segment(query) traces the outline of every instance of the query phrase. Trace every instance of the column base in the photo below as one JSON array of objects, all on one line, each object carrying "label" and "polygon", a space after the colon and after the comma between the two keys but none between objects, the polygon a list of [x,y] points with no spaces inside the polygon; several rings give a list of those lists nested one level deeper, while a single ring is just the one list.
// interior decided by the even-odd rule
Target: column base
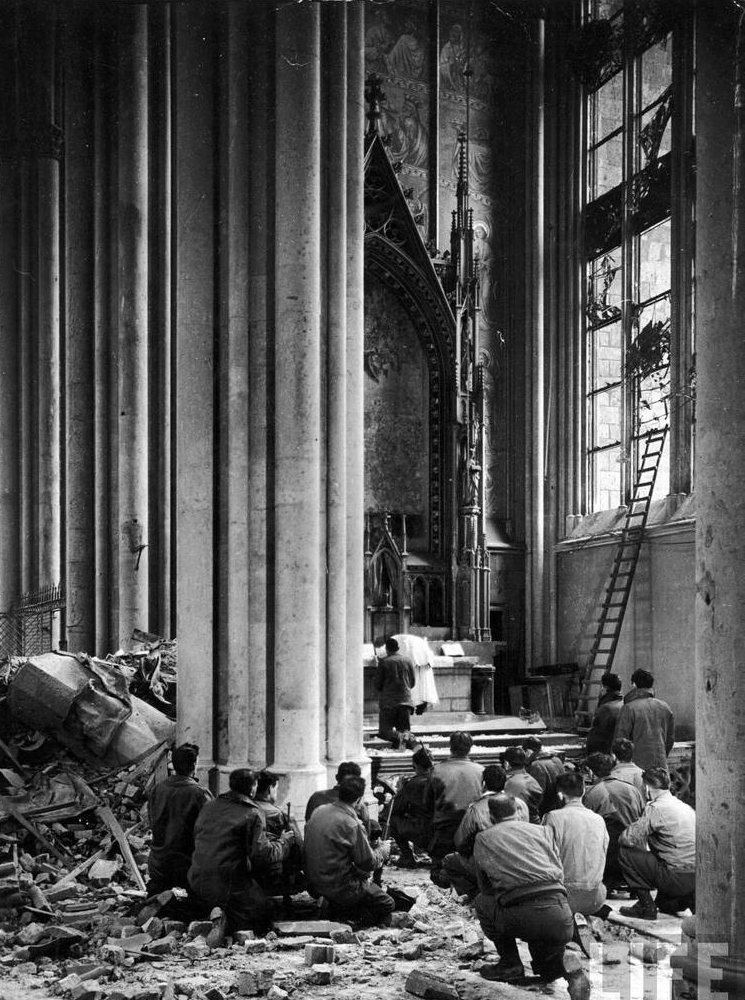
[{"label": "column base", "polygon": [[273,762],[269,769],[280,776],[277,791],[277,805],[286,812],[289,804],[291,817],[302,825],[304,821],[305,809],[310,796],[315,792],[325,787],[326,772],[323,765],[319,764],[302,767],[285,767],[279,762]]},{"label": "column base", "polygon": [[200,757],[195,775],[199,783],[203,788],[207,788],[213,794],[219,794],[218,787],[218,777],[217,768],[213,761],[209,759],[205,760]]}]

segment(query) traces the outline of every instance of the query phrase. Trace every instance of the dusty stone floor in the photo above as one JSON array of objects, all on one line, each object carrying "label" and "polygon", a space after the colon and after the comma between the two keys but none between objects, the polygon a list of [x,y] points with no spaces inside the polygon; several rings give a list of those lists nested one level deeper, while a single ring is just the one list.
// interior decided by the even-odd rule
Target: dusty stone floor
[{"label": "dusty stone floor", "polygon": [[[359,931],[355,943],[335,943],[335,964],[312,968],[305,964],[305,945],[314,941],[328,945],[331,940],[308,935],[270,936],[265,940],[243,942],[209,952],[200,940],[190,941],[183,931],[174,930],[174,950],[151,960],[136,960],[107,945],[107,937],[118,934],[117,923],[106,917],[106,906],[99,922],[94,922],[81,953],[76,959],[27,961],[10,934],[0,938],[0,1000],[146,1000],[228,1000],[241,996],[266,996],[271,1000],[317,998],[340,1000],[406,1000],[406,978],[415,969],[436,975],[454,988],[461,1000],[539,1000],[541,996],[569,997],[563,980],[549,986],[528,979],[518,986],[489,983],[477,974],[483,962],[496,960],[491,943],[483,939],[472,909],[461,905],[451,891],[438,889],[429,882],[427,868],[400,870],[392,866],[385,871],[389,883],[418,897],[410,914],[396,914],[394,928]],[[662,916],[657,922],[596,923],[590,960],[585,960],[594,998],[609,1000],[668,1000],[671,986],[669,955],[680,941],[680,919]],[[527,948],[523,956],[526,969],[530,968]],[[611,901],[615,910],[626,901]]]}]

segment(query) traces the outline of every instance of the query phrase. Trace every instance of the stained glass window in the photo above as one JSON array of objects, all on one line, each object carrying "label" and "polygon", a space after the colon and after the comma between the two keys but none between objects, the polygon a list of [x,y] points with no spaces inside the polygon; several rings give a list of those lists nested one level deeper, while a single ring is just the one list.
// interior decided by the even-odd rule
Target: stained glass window
[{"label": "stained glass window", "polygon": [[[610,36],[608,72],[601,69],[586,90],[586,201],[585,205],[587,408],[588,503],[592,510],[611,509],[627,501],[634,482],[646,432],[669,421],[671,290],[671,168],[674,52],[672,31],[655,38],[633,31],[629,20],[624,24],[623,3],[610,0],[590,0],[586,12],[588,19],[608,19]],[[665,496],[669,490],[669,448],[666,444],[658,473],[655,496]]]}]

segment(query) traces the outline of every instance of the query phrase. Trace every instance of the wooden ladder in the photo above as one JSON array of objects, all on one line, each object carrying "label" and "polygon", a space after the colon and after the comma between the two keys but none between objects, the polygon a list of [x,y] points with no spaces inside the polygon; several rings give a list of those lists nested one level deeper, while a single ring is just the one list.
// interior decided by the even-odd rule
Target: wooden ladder
[{"label": "wooden ladder", "polygon": [[668,429],[667,425],[646,433],[644,448],[633,495],[628,507],[624,524],[616,550],[608,584],[601,607],[575,713],[578,732],[585,732],[589,729],[599,696],[602,676],[611,670],[621,630],[642,543],[654,486]]}]

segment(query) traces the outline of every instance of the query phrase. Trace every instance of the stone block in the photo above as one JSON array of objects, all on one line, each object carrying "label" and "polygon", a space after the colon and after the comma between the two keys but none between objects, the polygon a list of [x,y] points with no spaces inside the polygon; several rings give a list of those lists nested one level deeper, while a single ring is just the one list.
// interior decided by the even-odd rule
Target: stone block
[{"label": "stone block", "polygon": [[326,920],[318,920],[314,921],[296,921],[275,923],[274,928],[279,937],[306,935],[318,937],[330,937],[333,931],[351,930],[350,925]]},{"label": "stone block", "polygon": [[331,964],[335,962],[336,956],[335,945],[327,945],[310,943],[305,945],[304,954],[304,962],[306,966],[313,966],[319,964]]},{"label": "stone block", "polygon": [[29,945],[37,943],[45,934],[45,925],[35,922],[31,922],[24,927],[17,933],[16,938],[17,942],[22,945]]},{"label": "stone block", "polygon": [[148,934],[140,933],[118,938],[108,937],[106,944],[119,946],[127,952],[137,952],[146,949],[152,941],[152,937]]},{"label": "stone block", "polygon": [[287,991],[276,985],[272,985],[267,994],[267,1000],[285,1000],[290,995]]},{"label": "stone block", "polygon": [[210,953],[210,949],[204,937],[200,936],[193,940],[185,943],[182,947],[182,954],[191,961],[201,960],[207,957]]},{"label": "stone block", "polygon": [[250,997],[259,995],[260,991],[260,982],[259,977],[255,972],[248,970],[244,970],[237,973],[235,983],[235,988],[239,996]]},{"label": "stone block", "polygon": [[150,935],[155,940],[163,937],[165,933],[163,920],[157,916],[153,916],[141,924],[142,931]]},{"label": "stone block", "polygon": [[249,940],[245,942],[243,949],[246,954],[259,954],[267,951],[267,942],[261,939],[257,939],[255,940]]},{"label": "stone block", "polygon": [[199,921],[193,921],[188,925],[187,934],[190,938],[205,937],[212,928],[212,922],[208,920],[203,920]]},{"label": "stone block", "polygon": [[459,1000],[459,995],[456,989],[441,977],[417,969],[412,971],[407,977],[405,985],[406,991],[427,1000]]},{"label": "stone block", "polygon": [[275,946],[280,950],[302,950],[307,944],[312,943],[316,940],[313,936],[307,935],[296,936],[278,939]]},{"label": "stone block", "polygon": [[187,926],[185,922],[177,920],[167,919],[163,921],[164,931],[165,935],[174,934],[182,934],[186,932]]},{"label": "stone block", "polygon": [[101,949],[100,955],[103,960],[114,965],[119,965],[123,964],[127,952],[119,945],[109,944],[105,944]]},{"label": "stone block", "polygon": [[62,993],[67,993],[71,991],[73,987],[79,985],[82,981],[79,975],[75,973],[70,973],[58,981],[57,986],[58,991]]},{"label": "stone block", "polygon": [[103,887],[108,886],[119,870],[119,864],[117,861],[98,859],[91,867],[88,872],[88,880],[91,885],[95,887]]},{"label": "stone block", "polygon": [[405,960],[413,961],[421,958],[425,950],[424,945],[420,942],[403,947],[399,952],[400,956]]},{"label": "stone block", "polygon": [[210,987],[204,994],[205,1000],[226,1000],[226,993],[221,989],[217,987]]},{"label": "stone block", "polygon": [[100,1000],[103,995],[102,990],[95,984],[87,982],[83,982],[71,989],[71,996],[72,1000]]},{"label": "stone block", "polygon": [[239,996],[257,996],[267,991],[272,985],[273,974],[271,970],[263,969],[257,970],[242,970],[237,973],[234,985]]},{"label": "stone block", "polygon": [[176,897],[176,893],[172,890],[165,890],[154,897],[141,909],[137,915],[137,923],[141,926],[152,917],[156,915],[169,903]]},{"label": "stone block", "polygon": [[38,971],[38,967],[36,963],[26,961],[17,966],[15,970],[17,974],[24,975],[36,975]]},{"label": "stone block", "polygon": [[168,935],[152,942],[147,947],[147,951],[152,954],[157,954],[162,955],[175,953],[177,946],[177,941],[172,935]]},{"label": "stone block", "polygon": [[319,963],[313,965],[305,978],[307,983],[320,986],[329,985],[333,982],[334,974],[334,969],[332,965],[324,963]]},{"label": "stone block", "polygon": [[477,941],[471,944],[464,944],[457,948],[456,953],[456,958],[463,960],[474,960],[483,956],[484,952],[484,948],[483,941]]},{"label": "stone block", "polygon": [[[352,944],[357,945],[360,943],[360,939],[356,933],[352,931],[350,927],[345,927],[344,929],[332,930],[329,935],[332,941],[336,944]],[[407,914],[402,914],[403,916],[407,916]],[[392,916],[396,916],[395,912]]]},{"label": "stone block", "polygon": [[252,930],[238,930],[233,935],[234,944],[242,945],[251,940],[255,940],[256,936]]}]

